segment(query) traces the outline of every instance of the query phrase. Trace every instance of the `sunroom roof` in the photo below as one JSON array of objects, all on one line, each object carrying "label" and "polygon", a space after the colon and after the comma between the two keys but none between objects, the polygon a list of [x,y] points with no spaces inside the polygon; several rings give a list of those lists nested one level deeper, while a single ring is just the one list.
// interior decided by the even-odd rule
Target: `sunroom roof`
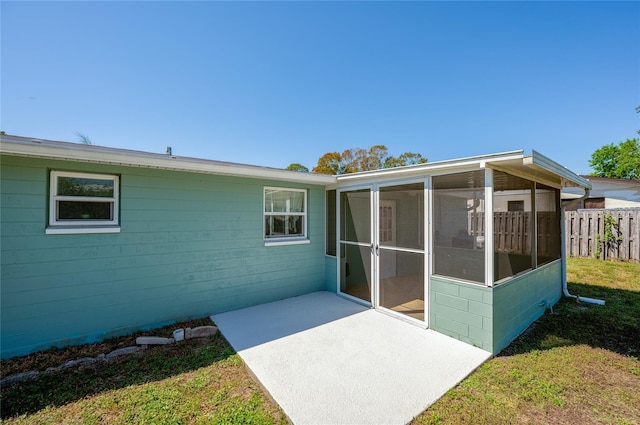
[{"label": "sunroom roof", "polygon": [[362,172],[337,176],[339,184],[363,183],[377,180],[384,178],[417,177],[423,175],[430,175],[460,172],[478,169],[490,168],[539,182],[556,188],[571,187],[578,187],[582,189],[590,189],[591,185],[589,181],[564,167],[547,157],[535,151],[528,155],[520,150],[493,154],[476,156],[389,169]]}]

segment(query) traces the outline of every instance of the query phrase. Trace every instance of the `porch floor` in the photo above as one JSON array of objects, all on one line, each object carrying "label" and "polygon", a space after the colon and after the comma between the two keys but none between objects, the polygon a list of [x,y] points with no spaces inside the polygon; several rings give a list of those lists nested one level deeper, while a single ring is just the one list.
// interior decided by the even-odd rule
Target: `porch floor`
[{"label": "porch floor", "polygon": [[212,316],[214,322],[257,378],[295,424],[404,424],[420,413],[490,357],[490,353],[430,330],[426,330],[326,292],[318,292]]}]

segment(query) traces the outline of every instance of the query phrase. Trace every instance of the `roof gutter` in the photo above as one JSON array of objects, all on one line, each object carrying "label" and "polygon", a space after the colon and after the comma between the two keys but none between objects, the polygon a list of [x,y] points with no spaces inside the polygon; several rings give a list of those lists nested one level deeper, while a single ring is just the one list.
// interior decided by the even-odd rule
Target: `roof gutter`
[{"label": "roof gutter", "polygon": [[566,250],[566,236],[565,213],[565,208],[583,200],[587,199],[590,193],[590,189],[586,188],[584,196],[571,200],[561,206],[561,235],[562,239],[561,244],[561,254],[562,262],[561,260],[562,270],[562,289],[565,297],[572,298],[579,302],[581,302],[599,305],[606,305],[604,300],[589,298],[571,294],[568,290],[567,279]]},{"label": "roof gutter", "polygon": [[280,169],[226,162],[178,156],[167,154],[158,154],[146,152],[73,143],[24,138],[19,136],[0,135],[0,154],[70,161],[74,161],[124,166],[159,169],[200,173],[285,181],[298,183],[322,185],[335,184],[336,177],[322,174],[297,172]]}]

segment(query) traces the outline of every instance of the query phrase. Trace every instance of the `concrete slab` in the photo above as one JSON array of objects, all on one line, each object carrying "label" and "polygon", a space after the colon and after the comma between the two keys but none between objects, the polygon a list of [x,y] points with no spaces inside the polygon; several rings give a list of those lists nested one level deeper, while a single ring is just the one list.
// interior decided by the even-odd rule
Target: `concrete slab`
[{"label": "concrete slab", "polygon": [[288,416],[294,424],[405,424],[428,407],[490,357],[490,353],[430,330],[426,330],[344,299],[328,292],[317,292],[311,294],[216,315],[212,319],[226,338]]}]

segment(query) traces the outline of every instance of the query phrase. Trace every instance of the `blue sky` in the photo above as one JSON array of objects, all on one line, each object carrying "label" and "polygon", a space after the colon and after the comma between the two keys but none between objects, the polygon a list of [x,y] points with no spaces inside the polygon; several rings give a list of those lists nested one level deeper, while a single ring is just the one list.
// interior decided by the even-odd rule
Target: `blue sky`
[{"label": "blue sky", "polygon": [[1,2],[1,93],[0,126],[6,133],[55,140],[78,141],[75,131],[89,136],[94,144],[163,153],[171,145],[175,154],[277,167],[297,161],[311,168],[323,153],[384,143],[395,156],[406,151],[418,152],[433,161],[518,149],[537,150],[579,173],[588,173],[590,153],[603,145],[637,136],[640,120],[634,109],[640,102],[640,2],[118,2]]}]

